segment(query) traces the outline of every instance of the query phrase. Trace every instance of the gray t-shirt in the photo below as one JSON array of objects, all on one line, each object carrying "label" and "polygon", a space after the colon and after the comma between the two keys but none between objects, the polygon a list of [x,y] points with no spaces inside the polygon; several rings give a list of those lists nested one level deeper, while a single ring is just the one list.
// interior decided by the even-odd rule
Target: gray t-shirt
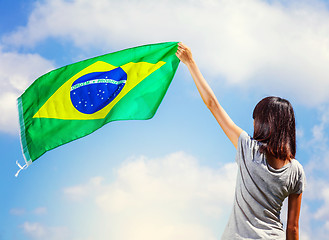
[{"label": "gray t-shirt", "polygon": [[267,162],[266,155],[259,151],[261,143],[251,138],[244,130],[239,137],[237,151],[236,159],[238,166],[238,171],[233,209],[228,223],[221,238],[222,240],[247,239],[286,239],[285,232],[282,224],[280,220],[280,213],[283,201],[289,194],[297,194],[303,192],[305,183],[305,174],[302,165],[295,159],[280,169],[273,169]]}]

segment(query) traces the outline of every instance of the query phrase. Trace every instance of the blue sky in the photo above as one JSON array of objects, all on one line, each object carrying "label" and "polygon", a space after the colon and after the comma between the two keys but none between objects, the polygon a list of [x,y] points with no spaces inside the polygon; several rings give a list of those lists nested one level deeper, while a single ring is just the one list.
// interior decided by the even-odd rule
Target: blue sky
[{"label": "blue sky", "polygon": [[[182,41],[191,47],[196,60],[220,101],[235,122],[252,135],[252,110],[261,98],[270,95],[278,95],[289,99],[295,108],[297,125],[297,158],[304,166],[307,176],[307,187],[304,195],[300,223],[301,239],[326,239],[329,233],[329,157],[328,133],[329,129],[329,25],[329,10],[327,1],[264,1],[258,0],[238,1],[198,1],[186,0],[148,1],[72,0],[16,1],[2,0],[0,4],[0,147],[1,151],[0,188],[2,198],[0,212],[0,239],[9,240],[32,239],[69,240],[106,239],[120,240],[179,239],[219,239],[231,210],[236,175],[235,150],[201,100],[185,66],[181,64],[165,97],[154,118],[146,121],[123,121],[110,123],[89,136],[60,147],[45,154],[16,178],[16,160],[23,164],[19,138],[17,110],[15,100],[36,78],[50,70],[87,58],[144,44],[169,41]],[[282,220],[286,219],[285,207],[282,212]]]}]

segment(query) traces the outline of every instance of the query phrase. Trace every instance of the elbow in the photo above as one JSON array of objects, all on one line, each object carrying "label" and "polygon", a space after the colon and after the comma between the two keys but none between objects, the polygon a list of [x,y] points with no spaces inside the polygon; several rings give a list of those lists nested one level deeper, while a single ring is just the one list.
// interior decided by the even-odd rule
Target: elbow
[{"label": "elbow", "polygon": [[292,236],[292,238],[286,238],[289,239],[298,239],[299,233],[299,229],[298,225],[291,225],[289,226],[288,224],[287,229],[287,236]]},{"label": "elbow", "polygon": [[204,102],[208,109],[211,111],[215,108],[217,107],[216,101],[217,103],[216,99],[210,96],[208,98],[204,99]]}]

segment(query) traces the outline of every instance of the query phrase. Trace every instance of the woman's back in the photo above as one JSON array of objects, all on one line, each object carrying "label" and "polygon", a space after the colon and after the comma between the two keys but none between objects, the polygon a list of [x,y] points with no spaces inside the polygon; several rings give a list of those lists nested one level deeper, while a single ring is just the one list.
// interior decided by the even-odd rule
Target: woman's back
[{"label": "woman's back", "polygon": [[238,166],[239,166],[233,210],[223,235],[221,239],[287,239],[280,218],[280,213],[284,199],[290,194],[298,194],[303,191],[304,173],[302,167],[295,158],[278,170],[273,168],[267,163],[266,154],[260,152],[261,143],[249,137],[246,132],[242,132],[239,138],[236,159]]}]

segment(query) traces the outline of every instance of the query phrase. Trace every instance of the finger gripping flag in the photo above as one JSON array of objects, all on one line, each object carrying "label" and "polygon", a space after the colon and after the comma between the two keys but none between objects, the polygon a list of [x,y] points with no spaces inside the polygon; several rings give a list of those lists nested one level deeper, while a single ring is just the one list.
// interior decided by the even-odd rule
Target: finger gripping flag
[{"label": "finger gripping flag", "polygon": [[22,150],[27,166],[46,152],[59,146],[85,136],[95,131],[107,123],[119,120],[138,120],[149,119],[153,117],[161,102],[173,78],[180,60],[176,57],[177,42],[168,42],[166,43],[152,44],[128,49],[81,61],[52,71],[38,78],[18,99],[18,104],[21,136]]}]

